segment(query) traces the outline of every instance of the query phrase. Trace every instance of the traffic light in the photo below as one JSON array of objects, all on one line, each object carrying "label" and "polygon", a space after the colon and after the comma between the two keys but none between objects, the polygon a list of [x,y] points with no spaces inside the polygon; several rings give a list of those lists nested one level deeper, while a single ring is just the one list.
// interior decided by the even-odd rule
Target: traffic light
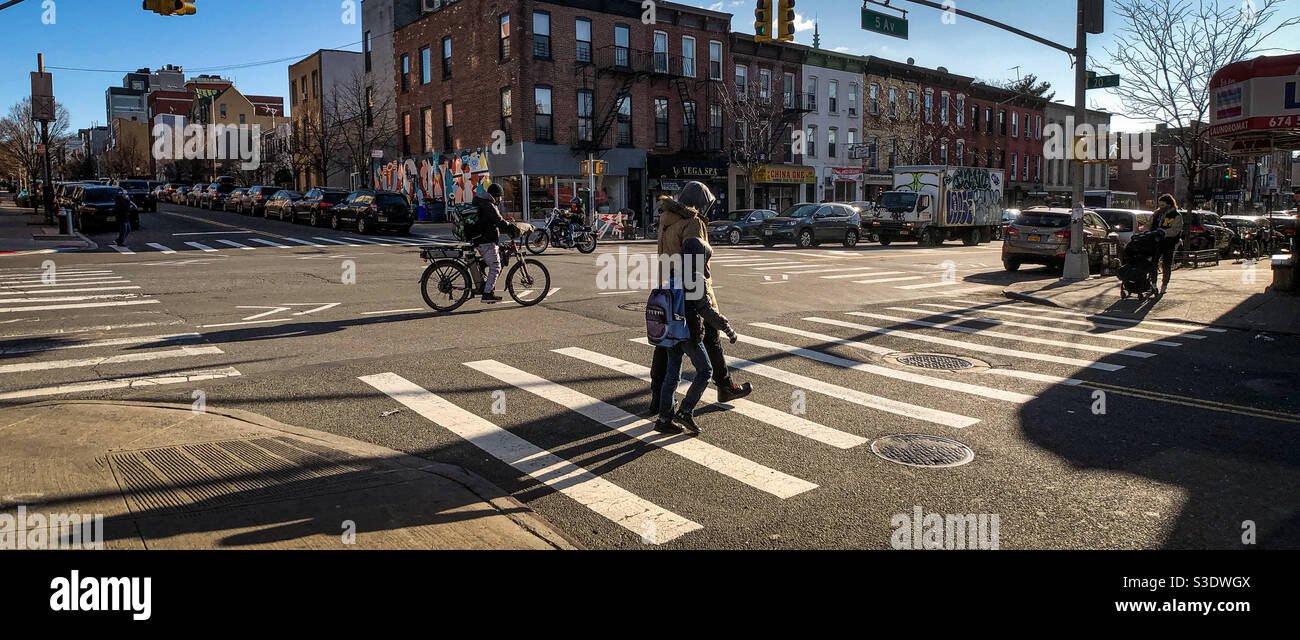
[{"label": "traffic light", "polygon": [[794,41],[796,15],[794,10],[795,0],[778,0],[777,21],[777,29],[778,35],[776,39],[780,41]]},{"label": "traffic light", "polygon": [[143,0],[142,7],[144,10],[151,11],[160,15],[168,16],[179,15],[192,15],[196,14],[196,6],[191,2],[187,2],[183,0]]},{"label": "traffic light", "polygon": [[756,7],[754,12],[755,18],[754,25],[755,41],[772,41],[771,29],[772,21],[772,0],[757,0]]}]

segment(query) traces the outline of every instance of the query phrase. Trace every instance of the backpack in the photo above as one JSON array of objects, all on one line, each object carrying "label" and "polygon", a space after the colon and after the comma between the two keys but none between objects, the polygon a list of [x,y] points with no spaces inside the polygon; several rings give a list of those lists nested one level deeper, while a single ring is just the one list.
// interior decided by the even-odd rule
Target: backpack
[{"label": "backpack", "polygon": [[690,332],[686,321],[685,298],[685,290],[672,279],[666,288],[657,288],[652,291],[647,302],[646,311],[647,336],[651,345],[668,348],[689,340]]},{"label": "backpack", "polygon": [[470,241],[468,235],[479,223],[477,206],[471,203],[457,203],[450,209],[449,218],[453,225],[453,236],[458,240],[463,242]]}]

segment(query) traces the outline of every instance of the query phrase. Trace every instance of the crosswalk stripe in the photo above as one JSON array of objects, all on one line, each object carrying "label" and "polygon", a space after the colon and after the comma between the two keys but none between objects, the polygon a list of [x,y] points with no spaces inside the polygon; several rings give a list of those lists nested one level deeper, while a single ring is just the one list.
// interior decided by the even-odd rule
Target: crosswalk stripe
[{"label": "crosswalk stripe", "polygon": [[18,373],[58,369],[92,367],[117,364],[206,355],[215,355],[224,353],[220,348],[209,346],[201,347],[183,347],[173,350],[123,354],[93,358],[38,362],[8,365],[0,365],[0,373]]},{"label": "crosswalk stripe", "polygon": [[1031,314],[988,308],[995,305],[987,305],[979,304],[972,306],[947,305],[931,303],[923,303],[918,306],[932,307],[962,311],[979,311],[985,313],[1032,319],[1049,322],[1106,329],[1120,330],[1171,337],[1202,340],[1207,337],[1190,333],[1179,333],[1166,330],[1159,330],[1147,329],[1134,326],[1127,326],[1061,318],[1050,318]]},{"label": "crosswalk stripe", "polygon": [[147,245],[165,254],[176,254],[176,251],[164,245],[157,243],[147,243]]},{"label": "crosswalk stripe", "polygon": [[218,369],[186,371],[173,373],[97,380],[44,387],[32,388],[0,393],[0,401],[55,395],[81,393],[123,388],[132,388],[187,383],[238,376],[242,375],[238,370],[232,367]]},{"label": "crosswalk stripe", "polygon": [[558,404],[616,431],[679,455],[686,459],[759,490],[784,499],[815,489],[817,485],[764,466],[695,438],[657,433],[653,428],[653,422],[642,419],[597,399],[494,360],[462,363],[473,369]]},{"label": "crosswalk stripe", "polygon": [[896,271],[885,271],[872,274],[850,273],[846,273],[841,275],[829,276],[819,276],[823,279],[844,279],[868,276],[870,277],[902,274],[908,272]]},{"label": "crosswalk stripe", "polygon": [[200,250],[204,252],[217,252],[217,250],[211,247],[204,244],[197,242],[187,241],[183,243],[194,248]]},{"label": "crosswalk stripe", "polygon": [[110,247],[116,251],[122,254],[135,254],[134,251],[127,247],[119,246],[115,244],[110,244]]},{"label": "crosswalk stripe", "polygon": [[285,245],[267,240],[260,238],[250,238],[250,241],[254,242],[268,246],[278,248],[289,248],[288,245]]},{"label": "crosswalk stripe", "polygon": [[352,242],[360,242],[366,244],[377,245],[382,246],[386,246],[386,243],[364,239],[352,237],[343,237],[343,239]]},{"label": "crosswalk stripe", "polygon": [[[141,286],[111,286],[109,287],[75,288],[71,289],[48,289],[44,290],[36,289],[28,289],[13,291],[8,291],[0,292],[0,296],[8,296],[28,294],[76,293],[107,291],[118,290],[126,290],[141,289]],[[6,301],[0,300],[1,303]]]},{"label": "crosswalk stripe", "polygon": [[63,342],[45,342],[34,344],[20,344],[0,345],[0,355],[36,353],[59,350],[78,348],[96,348],[101,347],[157,343],[161,346],[165,343],[184,341],[197,340],[202,338],[201,334],[194,333],[164,335],[142,336],[96,340],[87,340]]},{"label": "crosswalk stripe", "polygon": [[283,237],[282,239],[300,244],[305,246],[320,247],[325,246],[319,244],[295,238],[289,237]]},{"label": "crosswalk stripe", "polygon": [[[69,275],[109,275],[114,272],[110,270],[90,270],[68,269],[60,269],[55,271],[52,275],[56,276]],[[44,270],[35,270],[10,273],[0,276],[0,281],[4,281],[12,279],[27,279],[45,275]]]},{"label": "crosswalk stripe", "polygon": [[51,279],[48,283],[44,280],[38,279],[18,280],[0,283],[0,288],[12,288],[21,287],[25,285],[36,286],[65,286],[69,284],[90,284],[121,280],[123,279],[119,276],[100,276],[78,277],[80,276],[66,277],[60,276]]},{"label": "crosswalk stripe", "polygon": [[[807,270],[791,271],[799,275],[809,275],[821,273],[829,273],[834,272],[845,273],[867,271],[871,271],[879,267],[863,267],[847,268],[843,267],[827,268],[820,268],[822,265],[809,265],[813,267],[818,267],[811,270]],[[866,274],[857,273],[852,276],[843,276],[846,277],[861,277]]]},{"label": "crosswalk stripe", "polygon": [[781,262],[764,261],[760,262],[747,263],[740,265],[729,265],[732,266],[749,266],[759,264],[768,265],[763,268],[754,268],[754,270],[763,270],[777,268],[788,268],[793,265],[801,265],[806,263],[798,261],[788,262]]},{"label": "crosswalk stripe", "polygon": [[[754,362],[728,356],[727,361],[728,365],[736,369],[741,369],[788,384],[884,412],[895,414],[956,428],[963,428],[979,423],[978,419],[898,401],[847,388]],[[642,344],[649,344],[648,340],[643,338],[632,339]]]},{"label": "crosswalk stripe", "polygon": [[31,298],[11,298],[0,301],[6,304],[42,303],[51,302],[77,302],[91,300],[100,300],[130,298],[139,298],[141,294],[135,293],[127,294],[110,294],[78,296],[53,297]]},{"label": "crosswalk stripe", "polygon": [[[709,387],[702,397],[702,402],[710,404],[723,404],[733,407],[735,412],[786,431],[841,449],[848,449],[866,443],[868,439],[809,421],[796,415],[785,413],[757,403],[743,399],[722,403],[718,401],[716,389]],[[647,367],[580,348],[572,347],[553,350],[557,353],[602,366],[641,380],[647,383],[651,381],[651,370]],[[679,391],[684,394],[689,383],[683,380],[679,386]]]},{"label": "crosswalk stripe", "polygon": [[11,334],[0,334],[0,338],[12,339],[17,338],[41,338],[62,337],[70,334],[85,333],[94,333],[155,326],[171,326],[182,325],[185,321],[175,320],[176,321],[162,322],[134,323],[118,325],[107,325],[59,329],[47,331]]},{"label": "crosswalk stripe", "polygon": [[564,495],[634,534],[654,533],[644,539],[656,544],[667,542],[704,527],[652,503],[593,473],[527,441],[476,415],[471,413],[393,373],[384,373],[358,378],[420,415],[550,488]]},{"label": "crosswalk stripe", "polygon": [[1002,326],[1027,328],[1052,333],[1058,333],[1090,337],[1132,343],[1148,344],[1175,347],[1182,346],[1183,343],[1124,335],[1101,334],[1078,330],[1046,326],[1037,324],[992,318],[988,318],[962,313],[943,312],[904,307],[889,307],[888,310],[926,314],[948,318],[977,321]]},{"label": "crosswalk stripe", "polygon": [[961,319],[945,323],[937,323],[885,315],[860,312],[848,312],[849,315],[889,321],[948,331],[992,337],[1019,342],[1025,342],[1080,350],[1142,358],[1154,357],[1156,353],[1124,349],[1115,349],[1108,347],[1068,342],[1035,337],[960,326]]},{"label": "crosswalk stripe", "polygon": [[240,243],[224,239],[216,239],[216,242],[220,243],[236,248],[244,250],[253,250],[254,248]]},{"label": "crosswalk stripe", "polygon": [[155,299],[144,299],[146,300],[112,302],[90,303],[84,303],[60,305],[50,305],[31,307],[0,308],[0,313],[18,312],[27,311],[38,311],[93,308],[124,306],[129,306],[160,303],[162,301]]},{"label": "crosswalk stripe", "polygon": [[[1102,314],[1092,314],[1047,308],[1043,307],[1041,311],[1046,313],[1091,319],[1095,318],[1120,322],[1137,325],[1166,327],[1188,331],[1198,331],[1218,333],[1226,333],[1226,329],[1152,320],[1141,320]],[[965,304],[979,304],[979,303],[962,300],[954,301]],[[1000,304],[1009,305],[1015,305],[1014,301]]]},{"label": "crosswalk stripe", "polygon": [[313,239],[321,241],[338,245],[351,246],[360,246],[353,244],[349,243],[322,237],[313,237]]},{"label": "crosswalk stripe", "polygon": [[[930,276],[912,276],[910,277],[900,277],[852,281],[856,284],[871,284],[895,282],[905,281],[928,278]],[[871,274],[874,275],[886,275],[884,274]]]},{"label": "crosswalk stripe", "polygon": [[[897,353],[899,351],[863,342],[838,338],[834,336],[765,323],[750,323],[754,326],[814,339],[825,343],[844,346],[881,355]],[[1010,369],[993,367],[982,370],[982,374],[990,374],[1027,379],[1042,382],[1077,385],[1082,381],[1064,377]]]},{"label": "crosswalk stripe", "polygon": [[813,269],[824,266],[824,264],[795,263],[802,266],[779,266],[756,267],[752,269],[756,271],[777,270],[790,271],[800,269]]},{"label": "crosswalk stripe", "polygon": [[1023,404],[1035,400],[1037,396],[1030,395],[988,387],[932,377],[905,371],[898,370],[840,357],[813,350],[800,348],[747,335],[740,335],[739,340],[746,343],[813,360],[824,363],[870,374],[937,388],[965,393],[972,395],[1019,404]]},{"label": "crosswalk stripe", "polygon": [[944,281],[942,280],[938,282],[910,285],[906,285],[895,287],[896,289],[913,290],[940,287],[945,287],[966,284],[962,281],[958,280],[954,280]]}]

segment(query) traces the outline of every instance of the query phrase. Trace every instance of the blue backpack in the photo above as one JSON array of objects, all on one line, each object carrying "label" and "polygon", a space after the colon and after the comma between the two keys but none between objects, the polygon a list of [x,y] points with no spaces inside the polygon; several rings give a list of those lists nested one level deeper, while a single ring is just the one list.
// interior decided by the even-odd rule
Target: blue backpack
[{"label": "blue backpack", "polygon": [[646,311],[647,336],[651,345],[668,348],[689,340],[690,334],[686,319],[684,290],[674,279],[669,282],[667,288],[657,288],[652,291],[647,302]]}]

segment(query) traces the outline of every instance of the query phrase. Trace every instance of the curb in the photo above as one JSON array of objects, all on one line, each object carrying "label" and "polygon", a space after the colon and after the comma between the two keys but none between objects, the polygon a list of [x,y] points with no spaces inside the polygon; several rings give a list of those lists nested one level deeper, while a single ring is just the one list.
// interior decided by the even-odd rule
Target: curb
[{"label": "curb", "polygon": [[[1296,331],[1261,328],[1232,323],[1199,321],[1176,317],[1161,317],[1157,316],[1146,319],[1157,321],[1187,324],[1189,325],[1243,331],[1254,331],[1279,335],[1300,336],[1300,331]],[[1004,297],[1040,305],[1093,313],[1089,310],[1067,306],[1046,298],[1004,289],[1002,293]]]},{"label": "curb", "polygon": [[[457,483],[489,504],[529,533],[542,540],[557,550],[584,550],[583,546],[532,509],[486,479],[456,465],[435,462],[410,454],[339,435],[282,423],[260,414],[237,409],[214,409],[209,406],[204,412],[261,427],[311,439],[349,454],[364,457],[377,457],[408,468],[436,475]],[[128,406],[192,412],[192,405],[154,402],[92,400],[52,400],[22,405],[16,405],[5,409],[27,409],[77,404],[84,405]]]}]

